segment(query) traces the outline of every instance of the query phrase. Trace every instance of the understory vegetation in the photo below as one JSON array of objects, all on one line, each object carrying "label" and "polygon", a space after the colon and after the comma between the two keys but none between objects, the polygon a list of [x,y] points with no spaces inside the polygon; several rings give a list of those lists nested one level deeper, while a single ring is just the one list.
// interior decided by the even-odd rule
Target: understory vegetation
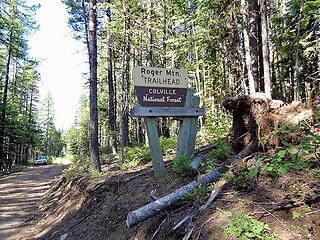
[{"label": "understory vegetation", "polygon": [[233,213],[229,211],[224,211],[223,213],[228,219],[227,225],[224,230],[227,237],[232,237],[236,239],[243,240],[257,239],[264,240],[273,240],[277,239],[270,231],[268,224],[266,224],[240,211]]},{"label": "understory vegetation", "polygon": [[[39,63],[27,54],[27,35],[35,30],[35,13],[38,6],[28,6],[27,0],[3,0],[0,5],[0,173],[8,172],[20,165],[28,165],[36,155],[47,155],[50,161],[59,156],[69,159],[71,163],[64,171],[59,187],[66,187],[48,204],[59,205],[59,199],[69,195],[64,192],[71,191],[85,202],[64,219],[57,221],[62,227],[50,230],[45,239],[66,238],[77,239],[98,234],[100,238],[119,239],[155,239],[190,239],[259,239],[264,240],[302,238],[320,237],[320,229],[318,213],[320,205],[320,69],[320,31],[319,16],[320,0],[239,0],[235,1],[199,0],[178,1],[174,0],[147,0],[143,1],[125,0],[100,1],[92,0],[61,0],[69,13],[69,24],[76,39],[83,42],[88,56],[89,72],[85,74],[86,92],[81,95],[73,125],[64,132],[56,128],[54,121],[54,103],[50,93],[40,102],[38,90],[41,78],[38,69]],[[146,118],[134,116],[130,110],[138,107],[132,69],[137,66],[148,68],[176,69],[186,72],[187,88],[195,90],[191,102],[199,102],[194,108],[204,108],[206,115],[198,117],[151,117],[155,127],[151,137],[158,137],[164,161],[163,173],[158,175],[152,164],[152,153],[149,144]],[[145,211],[151,221],[136,220],[137,214],[132,214],[133,222],[130,226],[127,214],[147,205],[157,209]],[[193,139],[182,139],[185,147],[194,152],[179,155],[178,138],[196,133],[195,152]],[[175,202],[156,200],[174,195]],[[197,157],[200,162],[194,170],[190,167]],[[172,230],[177,223],[182,223],[179,231]],[[68,228],[63,226],[73,217]],[[184,123],[190,124],[190,129],[184,128]],[[166,202],[171,205],[161,211]],[[149,75],[156,81],[158,77]]]}]

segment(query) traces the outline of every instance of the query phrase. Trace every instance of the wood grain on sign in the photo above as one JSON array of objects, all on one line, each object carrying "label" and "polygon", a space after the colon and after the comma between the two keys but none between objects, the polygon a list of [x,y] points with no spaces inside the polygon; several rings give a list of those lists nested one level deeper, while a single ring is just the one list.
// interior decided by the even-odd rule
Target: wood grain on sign
[{"label": "wood grain on sign", "polygon": [[150,67],[134,67],[132,75],[135,86],[136,94],[138,98],[138,101],[141,106],[166,107],[183,107],[185,103],[186,99],[188,79],[187,73],[181,70],[175,69],[156,68]]},{"label": "wood grain on sign", "polygon": [[205,109],[196,107],[192,108],[170,107],[137,107],[139,108],[135,108],[131,109],[130,113],[132,117],[194,117],[203,116],[204,114],[204,110]]}]

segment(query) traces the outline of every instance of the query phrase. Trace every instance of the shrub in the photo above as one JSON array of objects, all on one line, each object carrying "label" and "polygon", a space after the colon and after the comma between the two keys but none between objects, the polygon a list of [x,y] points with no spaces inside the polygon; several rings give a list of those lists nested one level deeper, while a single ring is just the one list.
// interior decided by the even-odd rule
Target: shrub
[{"label": "shrub", "polygon": [[175,152],[177,139],[175,138],[177,137],[166,138],[162,136],[160,138],[160,146],[162,150],[163,154],[173,154]]},{"label": "shrub", "polygon": [[217,148],[213,151],[213,158],[217,160],[219,162],[221,162],[227,159],[230,154],[230,146],[229,142],[225,139],[221,139],[216,143],[218,144]]},{"label": "shrub", "polygon": [[[142,144],[138,144],[138,145],[127,147],[123,150],[124,152],[124,156],[121,165],[124,168],[129,168],[138,166],[141,162],[147,161],[151,161],[152,158],[150,149],[148,145]],[[160,146],[162,150],[163,154],[174,153],[175,151],[176,142],[176,138],[168,138],[160,137]]]},{"label": "shrub", "polygon": [[203,185],[196,188],[196,189],[189,193],[186,193],[181,199],[181,201],[185,201],[186,202],[194,200],[198,200],[204,196],[205,196],[206,193],[213,190],[214,189],[214,185],[212,182],[211,184]]},{"label": "shrub", "polygon": [[[316,155],[316,149],[320,142],[320,136],[317,135],[305,129],[301,128],[292,128],[285,125],[281,125],[273,131],[271,135],[279,137],[279,141],[281,142],[281,147],[278,148],[276,152],[273,156],[265,157],[262,159],[264,164],[262,167],[262,171],[268,175],[274,180],[275,180],[282,175],[287,172],[291,169],[300,170],[308,170],[311,166],[310,162],[303,160],[303,157],[312,155]],[[293,136],[298,136],[298,141],[296,138],[293,142],[289,139]]]},{"label": "shrub", "polygon": [[235,214],[233,214],[229,211],[224,211],[223,214],[228,218],[228,222],[226,227],[224,230],[225,234],[230,235],[237,239],[242,240],[256,239],[267,240],[272,240],[277,238],[271,233],[268,225],[244,213],[240,212],[240,211]]},{"label": "shrub", "polygon": [[206,121],[206,123],[204,127],[204,135],[205,137],[208,142],[212,142],[216,141],[216,140],[227,136],[232,125],[232,120],[230,116],[220,112],[221,113],[207,114]]},{"label": "shrub", "polygon": [[67,180],[70,180],[75,178],[79,176],[83,176],[87,174],[90,170],[90,159],[88,156],[87,158],[80,160],[75,161],[71,161],[71,163],[65,171],[65,173],[64,173]]},{"label": "shrub", "polygon": [[175,160],[174,158],[172,165],[173,171],[181,175],[185,175],[187,172],[189,168],[192,161],[192,160],[191,156],[185,155],[180,155],[182,156],[178,156]]},{"label": "shrub", "polygon": [[143,145],[141,143],[141,145],[130,147],[126,147],[124,150],[124,156],[123,158],[122,167],[126,168],[135,167],[139,165],[142,161],[150,161],[151,159],[151,150],[150,152],[149,146]]}]

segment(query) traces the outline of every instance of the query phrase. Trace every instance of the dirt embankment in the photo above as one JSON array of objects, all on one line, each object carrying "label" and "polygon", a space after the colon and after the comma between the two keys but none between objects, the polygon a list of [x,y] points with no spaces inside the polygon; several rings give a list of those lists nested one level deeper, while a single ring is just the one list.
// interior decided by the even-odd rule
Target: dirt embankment
[{"label": "dirt embankment", "polygon": [[[118,171],[110,173],[114,176],[103,176],[100,180],[88,181],[83,178],[78,178],[68,182],[63,178],[56,181],[41,207],[43,211],[37,225],[37,232],[27,239],[56,240],[102,240],[106,239],[111,240],[133,239],[138,240],[150,239],[162,222],[166,219],[154,239],[162,240],[175,239],[182,239],[185,233],[180,231],[173,231],[172,227],[191,212],[193,212],[207,200],[209,193],[194,201],[181,205],[177,205],[131,228],[126,226],[126,217],[128,212],[146,204],[151,201],[149,195],[152,190],[157,189],[156,196],[163,196],[194,179],[191,178],[180,178],[170,170],[167,177],[157,182],[153,177],[152,172],[128,181],[124,180],[141,172],[129,173]],[[311,195],[320,188],[319,177],[310,176],[313,174],[304,175],[295,171],[286,174],[275,183],[265,176],[260,177],[258,185],[254,188],[239,188],[231,186],[227,188],[215,202],[202,214],[194,220],[194,231],[190,239],[216,240],[228,239],[228,236],[224,235],[223,229],[228,221],[222,212],[228,211],[236,212],[240,210],[268,224],[279,239],[320,239],[320,219],[316,210],[320,207],[320,203],[308,204],[308,214],[303,213],[305,205],[274,210],[277,203],[281,203],[295,199],[301,199],[306,196],[300,194]],[[292,217],[294,212],[302,212],[298,219]]]},{"label": "dirt embankment", "polygon": [[[41,214],[37,220],[37,231],[25,239],[58,240],[103,240],[107,239],[112,240],[133,239],[137,240],[154,239],[160,240],[181,239],[185,236],[185,231],[173,231],[173,226],[190,213],[194,213],[208,198],[211,193],[208,192],[195,200],[178,204],[131,228],[126,226],[126,217],[129,212],[151,202],[149,193],[156,189],[156,195],[162,197],[195,179],[190,177],[179,177],[170,170],[166,177],[156,182],[151,171],[147,171],[150,165],[141,166],[147,173],[127,181],[128,177],[142,173],[138,171],[130,173],[122,171],[111,165],[104,170],[105,174],[100,179],[90,180],[81,177],[68,181],[62,177],[57,179],[41,205]],[[217,240],[226,239],[235,239],[222,232],[228,221],[223,213],[227,211],[236,212],[241,211],[269,225],[270,229],[278,239],[284,240],[295,239],[308,239],[313,240],[320,239],[320,220],[319,216],[320,200],[320,166],[317,161],[310,161],[310,167],[304,170],[292,168],[279,175],[277,179],[273,180],[266,174],[258,175],[253,184],[249,182],[239,183],[230,184],[210,207],[194,220],[192,226],[194,230],[189,239]],[[236,120],[232,134],[235,151],[253,141],[261,142],[262,136],[269,134],[277,124],[277,119],[283,118],[288,119],[291,113],[301,113],[299,105],[280,113],[273,109],[280,109],[282,104],[271,108],[268,101],[263,99],[240,98],[239,104],[228,104],[234,108],[234,120]],[[281,147],[281,141],[269,142],[257,150]],[[234,168],[237,174],[242,169]],[[274,160],[271,164],[278,164]],[[152,238],[156,231],[156,237]]]},{"label": "dirt embankment", "polygon": [[25,171],[2,176],[0,176],[0,239],[8,240],[13,239],[15,240],[21,238],[23,239],[28,231],[28,228],[33,227],[33,219],[37,218],[38,211],[38,207],[49,188],[50,188],[53,178],[61,173],[63,165],[52,165],[48,166],[39,166],[26,169]]}]

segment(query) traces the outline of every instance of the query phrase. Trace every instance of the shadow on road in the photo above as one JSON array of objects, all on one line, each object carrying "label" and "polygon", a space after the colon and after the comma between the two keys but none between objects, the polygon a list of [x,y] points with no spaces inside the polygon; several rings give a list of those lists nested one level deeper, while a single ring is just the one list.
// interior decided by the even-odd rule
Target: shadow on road
[{"label": "shadow on road", "polygon": [[38,211],[38,207],[41,202],[41,198],[43,197],[50,187],[51,182],[53,178],[61,173],[64,165],[60,164],[53,164],[55,165],[43,166],[38,166],[26,169],[25,171],[3,176],[0,176],[0,239],[9,240],[15,240],[23,237],[23,231],[32,226],[32,221],[36,216]]}]

